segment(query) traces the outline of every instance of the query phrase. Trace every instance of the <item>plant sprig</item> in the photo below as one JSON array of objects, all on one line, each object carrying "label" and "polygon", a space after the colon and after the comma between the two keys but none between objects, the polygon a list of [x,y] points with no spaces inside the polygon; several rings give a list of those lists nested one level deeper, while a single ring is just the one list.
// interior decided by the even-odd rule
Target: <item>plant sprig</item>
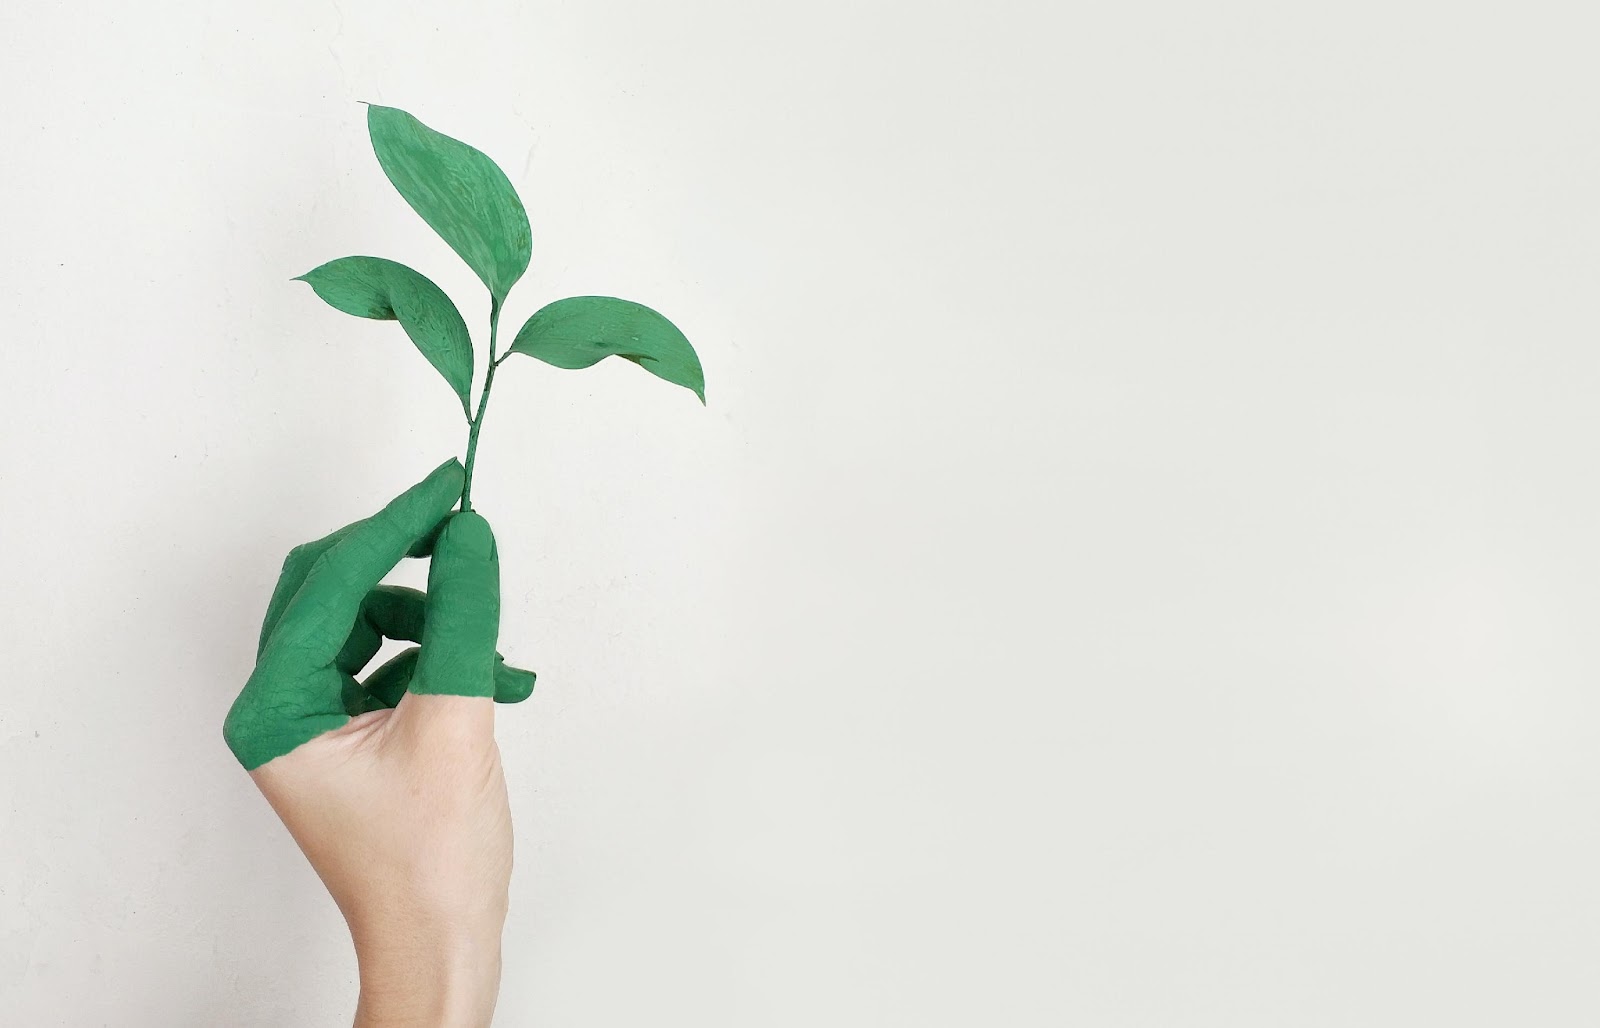
[{"label": "plant sprig", "polygon": [[704,374],[698,356],[681,331],[660,313],[639,303],[608,296],[574,296],[550,302],[527,319],[504,354],[498,352],[499,319],[506,296],[526,271],[531,259],[531,230],[523,204],[505,173],[481,151],[432,129],[401,109],[368,104],[368,131],[381,168],[402,197],[478,276],[490,293],[488,365],[474,411],[470,396],[475,363],[470,333],[457,307],[436,283],[405,265],[378,257],[354,256],[330,261],[298,277],[337,310],[361,317],[398,321],[407,336],[456,393],[469,426],[461,509],[469,512],[476,451],[497,367],[513,354],[526,354],[557,368],[582,370],[612,355],[625,358],[664,380],[690,389],[705,404]]}]

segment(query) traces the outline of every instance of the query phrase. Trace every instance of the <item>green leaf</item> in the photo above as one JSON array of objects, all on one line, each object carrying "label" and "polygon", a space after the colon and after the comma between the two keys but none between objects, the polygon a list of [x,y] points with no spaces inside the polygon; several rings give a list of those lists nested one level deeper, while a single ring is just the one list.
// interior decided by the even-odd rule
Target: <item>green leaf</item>
[{"label": "green leaf", "polygon": [[558,368],[582,370],[611,355],[625,357],[666,381],[688,388],[705,404],[705,387],[702,366],[690,342],[667,318],[643,304],[606,296],[575,296],[556,301],[535,312],[518,332],[508,353],[526,353]]},{"label": "green leaf", "polygon": [[527,269],[531,250],[531,231],[525,210],[509,179],[489,157],[469,145],[431,129],[403,110],[370,104],[367,123],[373,147],[384,172],[403,198],[485,283],[498,305]]},{"label": "green leaf", "polygon": [[397,320],[418,349],[454,389],[466,411],[473,370],[473,350],[467,326],[449,296],[432,281],[405,265],[377,257],[351,256],[326,263],[293,280],[307,282],[323,300],[340,311],[361,317],[382,320]]}]

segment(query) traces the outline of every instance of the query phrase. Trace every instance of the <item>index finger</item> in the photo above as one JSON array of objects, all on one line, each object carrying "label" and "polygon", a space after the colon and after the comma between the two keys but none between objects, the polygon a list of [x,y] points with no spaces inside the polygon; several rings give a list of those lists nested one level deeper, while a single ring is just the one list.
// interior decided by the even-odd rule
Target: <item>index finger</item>
[{"label": "index finger", "polygon": [[407,554],[410,549],[429,534],[457,502],[465,478],[463,466],[453,457],[369,518],[354,525],[332,546],[319,555],[281,616],[269,644],[272,649],[290,650],[303,666],[322,667],[332,663],[347,640],[365,597]]}]

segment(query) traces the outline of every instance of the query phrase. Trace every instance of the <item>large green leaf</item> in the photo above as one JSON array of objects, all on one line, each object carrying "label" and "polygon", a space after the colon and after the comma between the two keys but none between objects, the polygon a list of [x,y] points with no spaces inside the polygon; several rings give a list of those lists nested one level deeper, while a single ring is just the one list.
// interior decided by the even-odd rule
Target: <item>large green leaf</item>
[{"label": "large green leaf", "polygon": [[431,129],[403,110],[370,104],[367,122],[374,151],[387,177],[411,207],[441,236],[483,281],[498,304],[529,266],[532,233],[525,210],[506,174],[487,156],[469,145]]},{"label": "large green leaf", "polygon": [[397,320],[419,350],[450,384],[466,411],[473,372],[473,350],[467,326],[453,302],[434,282],[407,266],[377,257],[355,256],[330,261],[293,280],[306,281],[322,299],[340,311],[361,317],[383,320]]},{"label": "large green leaf", "polygon": [[705,387],[702,366],[690,342],[667,318],[643,304],[606,296],[575,296],[556,301],[536,311],[520,329],[508,353],[524,353],[563,369],[583,369],[613,354],[631,360],[662,379],[692,390],[705,404]]}]

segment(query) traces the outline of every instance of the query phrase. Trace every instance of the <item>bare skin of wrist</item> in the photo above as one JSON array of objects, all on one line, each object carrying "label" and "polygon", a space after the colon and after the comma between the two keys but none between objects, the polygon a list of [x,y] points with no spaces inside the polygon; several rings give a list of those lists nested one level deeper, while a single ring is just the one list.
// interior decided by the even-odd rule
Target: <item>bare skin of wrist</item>
[{"label": "bare skin of wrist", "polygon": [[499,987],[501,969],[498,938],[490,951],[459,943],[440,945],[427,939],[412,950],[357,945],[361,987],[354,1028],[436,1028],[440,1026],[487,1026],[491,1022]]},{"label": "bare skin of wrist", "polygon": [[361,989],[355,1027],[481,1028],[491,1023],[499,986],[501,939],[507,911],[512,854],[511,821],[499,751],[493,736],[493,701],[485,697],[407,694],[395,708],[368,712],[250,773],[324,882],[350,927],[360,967]]}]

